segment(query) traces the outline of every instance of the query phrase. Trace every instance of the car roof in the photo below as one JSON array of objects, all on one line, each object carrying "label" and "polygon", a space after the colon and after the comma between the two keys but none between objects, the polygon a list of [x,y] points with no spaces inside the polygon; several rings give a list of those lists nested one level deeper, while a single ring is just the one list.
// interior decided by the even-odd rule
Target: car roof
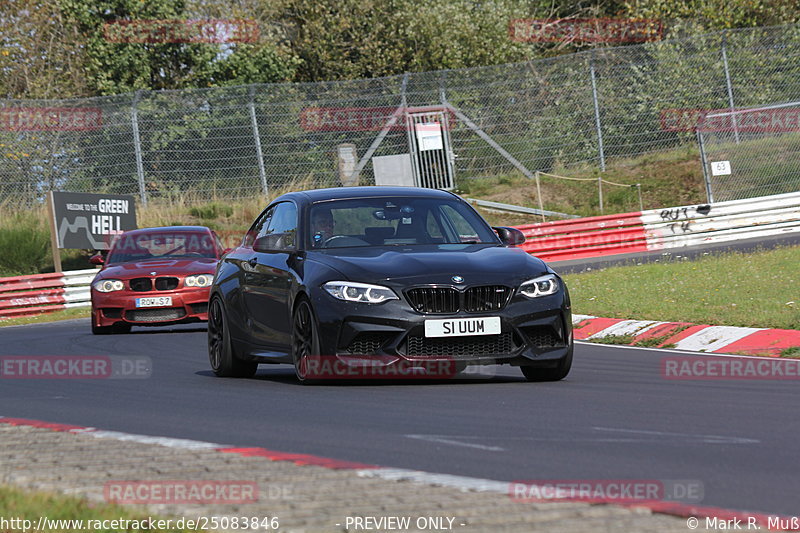
[{"label": "car roof", "polygon": [[445,199],[453,199],[458,197],[447,191],[436,189],[413,187],[360,186],[358,187],[342,187],[310,190],[288,193],[275,200],[285,200],[292,199],[312,203],[323,201],[353,198],[362,198],[392,196],[421,197]]},{"label": "car roof", "polygon": [[138,235],[159,232],[157,233],[174,232],[201,233],[208,233],[212,230],[205,226],[165,226],[163,227],[155,227],[141,228],[125,231],[123,235]]}]

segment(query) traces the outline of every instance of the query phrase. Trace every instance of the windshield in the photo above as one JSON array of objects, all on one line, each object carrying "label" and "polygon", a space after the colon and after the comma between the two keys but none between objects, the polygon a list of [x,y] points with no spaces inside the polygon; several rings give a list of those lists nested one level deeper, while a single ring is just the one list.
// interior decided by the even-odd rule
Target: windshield
[{"label": "windshield", "polygon": [[136,261],[195,258],[216,258],[217,247],[213,236],[207,233],[171,232],[151,233],[134,235],[124,234],[115,242],[105,264],[122,263]]},{"label": "windshield", "polygon": [[468,206],[456,200],[404,197],[381,197],[326,201],[313,204],[310,210],[308,239],[310,248],[323,248],[437,244],[455,244],[498,243],[498,239],[487,223]]}]

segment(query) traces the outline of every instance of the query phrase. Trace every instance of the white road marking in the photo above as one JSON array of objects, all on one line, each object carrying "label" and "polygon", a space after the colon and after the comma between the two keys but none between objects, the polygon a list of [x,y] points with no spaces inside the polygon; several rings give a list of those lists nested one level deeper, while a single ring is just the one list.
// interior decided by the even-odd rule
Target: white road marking
[{"label": "white road marking", "polygon": [[455,439],[467,439],[482,438],[480,437],[458,436],[435,435],[413,434],[408,434],[404,437],[409,438],[416,439],[445,444],[480,449],[488,451],[505,451],[505,449],[501,447],[484,445],[464,442]]},{"label": "white road marking", "polygon": [[388,480],[401,481],[408,481],[423,484],[455,488],[465,492],[471,491],[482,492],[492,492],[504,494],[508,494],[510,483],[500,481],[455,475],[431,473],[422,471],[388,468],[356,470],[356,474],[360,477],[376,477]]},{"label": "white road marking", "polygon": [[167,447],[187,449],[211,449],[224,448],[228,446],[219,444],[185,439],[131,434],[114,431],[96,430],[93,428],[88,428],[82,433],[98,438],[107,438],[122,441],[129,441],[148,444],[154,444]]},{"label": "white road marking", "polygon": [[608,327],[588,337],[589,339],[600,338],[607,336],[611,336],[638,335],[664,322],[650,321],[628,320],[623,321]]},{"label": "white road marking", "polygon": [[730,436],[710,435],[683,433],[665,432],[650,430],[645,430],[618,428],[594,427],[593,430],[601,431],[654,436],[661,437],[677,437],[691,441],[697,441],[706,443],[721,444],[757,444],[761,442],[760,440],[742,437]]},{"label": "white road marking", "polygon": [[760,331],[764,328],[754,328],[723,326],[710,326],[675,343],[677,349],[712,352],[718,349],[722,349],[726,346],[756,332]]},{"label": "white road marking", "polygon": [[604,348],[621,349],[660,352],[699,356],[716,357],[736,358],[753,359],[776,360],[776,357],[765,356],[747,355],[734,354],[714,353],[701,352],[669,348],[639,347],[641,346],[619,345],[605,344],[586,341],[575,340],[575,344],[586,345]]}]

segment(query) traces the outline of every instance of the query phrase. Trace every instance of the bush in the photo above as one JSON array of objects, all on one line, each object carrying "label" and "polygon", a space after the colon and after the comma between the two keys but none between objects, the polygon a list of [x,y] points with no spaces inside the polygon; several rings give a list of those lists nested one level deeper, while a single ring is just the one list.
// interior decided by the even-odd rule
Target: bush
[{"label": "bush", "polygon": [[17,213],[6,218],[0,228],[0,248],[3,252],[0,256],[0,272],[6,275],[17,275],[36,274],[52,263],[50,255],[50,237],[46,226],[37,218],[35,213]]},{"label": "bush", "polygon": [[189,211],[189,215],[205,220],[213,220],[221,217],[230,217],[233,213],[233,209],[231,206],[217,203],[210,203],[208,204],[191,207]]}]

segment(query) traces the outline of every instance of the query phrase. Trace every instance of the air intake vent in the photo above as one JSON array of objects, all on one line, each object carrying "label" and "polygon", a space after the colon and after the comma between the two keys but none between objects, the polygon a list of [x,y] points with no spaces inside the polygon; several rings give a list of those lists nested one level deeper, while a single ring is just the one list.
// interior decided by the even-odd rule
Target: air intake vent
[{"label": "air intake vent", "polygon": [[462,292],[452,287],[429,287],[408,289],[405,294],[412,307],[420,313],[435,314],[451,314],[459,311],[474,312],[483,312],[500,310],[505,307],[513,294],[513,289],[500,285],[483,286],[471,287]]},{"label": "air intake vent", "polygon": [[141,292],[146,292],[152,290],[152,280],[149,278],[132,278],[129,283],[132,291]]},{"label": "air intake vent", "polygon": [[159,322],[176,320],[184,317],[187,314],[183,308],[166,308],[164,309],[132,310],[126,311],[126,319],[130,321],[139,322]]},{"label": "air intake vent", "polygon": [[468,312],[480,312],[498,310],[504,308],[513,292],[509,287],[497,285],[470,287],[464,294],[464,309]]},{"label": "air intake vent", "polygon": [[177,288],[178,284],[178,277],[160,277],[156,279],[155,284],[156,290],[162,291],[169,290],[173,290]]},{"label": "air intake vent", "polygon": [[407,355],[419,357],[464,357],[506,355],[512,354],[517,348],[514,343],[512,333],[505,333],[500,335],[484,336],[471,336],[447,338],[428,338],[420,336],[409,336],[407,340]]},{"label": "air intake vent", "polygon": [[455,288],[437,287],[432,287],[428,288],[416,288],[408,290],[406,294],[410,303],[415,310],[422,313],[456,313],[459,309],[459,293]]}]

